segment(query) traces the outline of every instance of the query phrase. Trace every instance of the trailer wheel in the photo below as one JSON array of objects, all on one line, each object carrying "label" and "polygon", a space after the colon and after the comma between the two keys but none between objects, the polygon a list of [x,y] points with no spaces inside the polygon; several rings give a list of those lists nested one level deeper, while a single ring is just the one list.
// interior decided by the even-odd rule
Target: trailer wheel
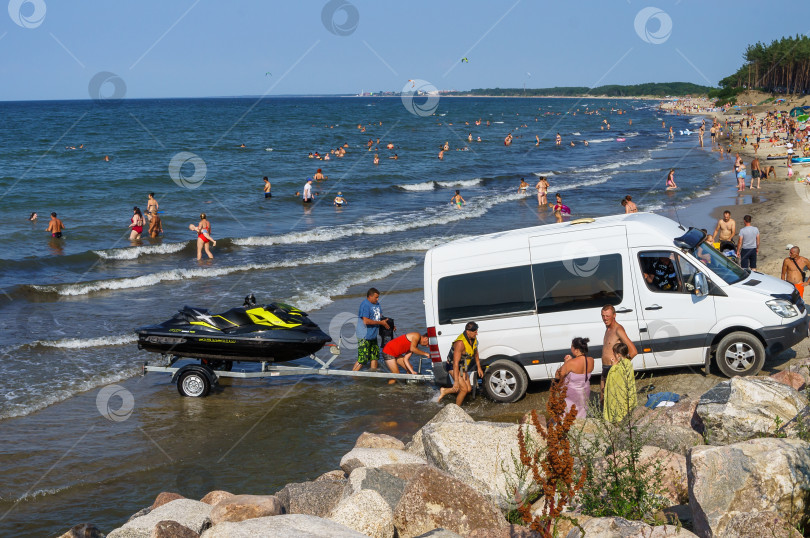
[{"label": "trailer wheel", "polygon": [[763,366],[765,359],[765,348],[759,339],[747,332],[734,332],[725,336],[718,345],[716,351],[716,363],[721,372],[728,377],[753,375],[759,372]]},{"label": "trailer wheel", "polygon": [[489,366],[484,376],[484,388],[488,396],[497,402],[504,403],[509,403],[514,402],[521,398],[526,392],[528,384],[528,379],[526,374],[521,366],[509,360],[497,360]]},{"label": "trailer wheel", "polygon": [[205,397],[209,393],[211,385],[206,375],[198,371],[191,370],[181,374],[177,380],[177,385],[178,391],[182,396],[193,397]]}]

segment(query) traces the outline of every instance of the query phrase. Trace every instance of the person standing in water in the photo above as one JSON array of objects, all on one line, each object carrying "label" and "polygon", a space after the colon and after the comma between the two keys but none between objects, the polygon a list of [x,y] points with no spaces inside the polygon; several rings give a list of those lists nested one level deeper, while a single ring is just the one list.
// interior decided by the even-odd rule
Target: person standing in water
[{"label": "person standing in water", "polygon": [[133,209],[133,216],[131,219],[131,223],[129,227],[131,231],[129,239],[132,241],[139,240],[141,236],[145,223],[143,215],[140,210],[136,205]]},{"label": "person standing in water", "polygon": [[526,194],[529,184],[526,182],[524,178],[521,178],[518,191],[519,194]]},{"label": "person standing in water", "polygon": [[557,223],[563,223],[562,215],[566,208],[562,203],[562,199],[559,193],[555,195],[556,197],[556,202],[552,209],[554,215]]},{"label": "person standing in water", "polygon": [[537,191],[538,205],[542,206],[547,204],[547,192],[549,185],[546,176],[540,176],[538,182],[535,187]]},{"label": "person standing in water", "polygon": [[152,212],[157,213],[159,209],[159,205],[157,200],[155,198],[155,193],[153,192],[148,193],[148,197],[146,209],[146,213],[151,216]]},{"label": "person standing in water", "polygon": [[214,259],[210,251],[209,242],[215,247],[216,241],[211,236],[211,223],[208,221],[205,213],[200,213],[200,223],[196,226],[190,224],[189,229],[198,233],[197,244],[197,260],[202,260],[202,250],[204,249],[207,255],[210,259]]},{"label": "person standing in water", "polygon": [[271,184],[267,176],[266,175],[263,179],[264,184],[263,188],[264,196],[266,199],[272,197],[271,190]]},{"label": "person standing in water", "polygon": [[459,209],[466,203],[462,196],[460,195],[460,191],[456,189],[455,193],[456,193],[451,200],[451,204],[453,204]]},{"label": "person standing in water", "polygon": [[667,190],[676,189],[677,187],[674,180],[674,169],[670,169],[670,171],[667,177],[666,182],[666,188]]},{"label": "person standing in water", "polygon": [[151,238],[156,238],[163,233],[162,222],[156,211],[152,210],[149,220],[149,234]]},{"label": "person standing in water", "polygon": [[46,231],[52,234],[52,238],[62,238],[62,232],[65,228],[65,227],[61,220],[57,216],[57,212],[52,212],[50,221]]},{"label": "person standing in water", "polygon": [[312,184],[312,178],[308,178],[303,190],[302,201],[304,203],[313,203]]},{"label": "person standing in water", "polygon": [[625,213],[628,214],[633,213],[637,213],[638,209],[636,205],[632,200],[632,196],[628,195],[622,200],[622,204],[625,208]]}]

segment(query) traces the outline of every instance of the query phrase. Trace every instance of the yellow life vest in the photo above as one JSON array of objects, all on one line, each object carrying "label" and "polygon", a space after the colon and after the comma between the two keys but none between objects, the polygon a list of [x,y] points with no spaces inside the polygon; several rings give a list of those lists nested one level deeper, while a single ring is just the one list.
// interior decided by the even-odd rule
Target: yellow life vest
[{"label": "yellow life vest", "polygon": [[453,341],[449,351],[447,360],[452,369],[454,362],[454,350],[456,342],[460,341],[464,344],[464,349],[461,354],[461,362],[460,367],[465,370],[468,369],[469,366],[474,357],[477,350],[478,344],[477,338],[473,340],[472,344],[468,341],[463,332]]}]

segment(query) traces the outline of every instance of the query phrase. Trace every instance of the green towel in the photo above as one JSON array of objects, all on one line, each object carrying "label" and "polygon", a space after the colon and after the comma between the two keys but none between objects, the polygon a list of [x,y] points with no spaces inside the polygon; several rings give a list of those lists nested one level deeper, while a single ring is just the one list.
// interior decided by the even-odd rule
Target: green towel
[{"label": "green towel", "polygon": [[634,409],[637,403],[635,379],[632,363],[629,359],[624,358],[617,364],[611,367],[606,379],[605,389],[604,418],[611,422],[620,422],[628,413]]}]

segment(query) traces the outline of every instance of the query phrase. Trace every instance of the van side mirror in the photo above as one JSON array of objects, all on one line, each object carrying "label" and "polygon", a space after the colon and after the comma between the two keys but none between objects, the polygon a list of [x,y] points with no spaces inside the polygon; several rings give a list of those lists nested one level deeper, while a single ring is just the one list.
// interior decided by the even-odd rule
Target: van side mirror
[{"label": "van side mirror", "polygon": [[709,293],[709,288],[708,281],[705,274],[698,272],[695,276],[695,285],[694,294],[698,296],[707,296]]}]

